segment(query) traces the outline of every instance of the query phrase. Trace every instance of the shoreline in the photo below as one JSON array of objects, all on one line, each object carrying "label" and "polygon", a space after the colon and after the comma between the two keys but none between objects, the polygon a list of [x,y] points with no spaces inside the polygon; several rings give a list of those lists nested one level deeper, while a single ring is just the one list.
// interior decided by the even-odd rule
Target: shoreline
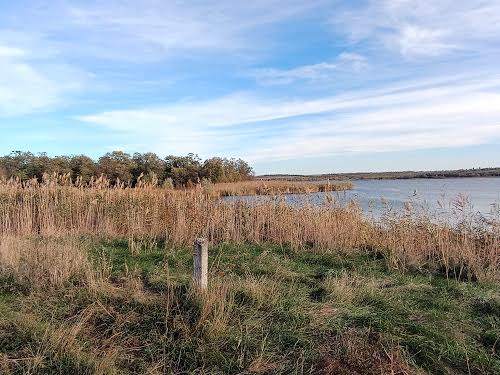
[{"label": "shoreline", "polygon": [[419,179],[444,179],[457,178],[500,177],[500,167],[496,168],[466,169],[435,171],[408,171],[386,172],[357,172],[343,173],[321,174],[302,175],[296,174],[268,174],[255,176],[255,179],[261,180],[306,181],[317,181],[329,179],[336,181],[339,180],[396,180]]}]

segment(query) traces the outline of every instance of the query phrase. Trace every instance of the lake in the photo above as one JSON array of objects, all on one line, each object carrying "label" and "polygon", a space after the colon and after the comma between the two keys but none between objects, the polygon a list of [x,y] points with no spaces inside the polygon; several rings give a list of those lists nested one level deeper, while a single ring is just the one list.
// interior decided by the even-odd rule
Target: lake
[{"label": "lake", "polygon": [[[417,179],[375,180],[356,180],[350,181],[353,185],[353,189],[347,191],[306,194],[294,194],[286,195],[282,198],[286,203],[294,205],[301,205],[305,203],[322,204],[328,195],[332,197],[343,206],[352,200],[356,201],[367,215],[378,219],[387,210],[400,211],[406,207],[411,207],[414,212],[425,211],[437,216],[449,216],[463,209],[470,213],[479,213],[488,218],[498,214],[498,206],[500,202],[500,177],[478,177],[476,178]],[[266,199],[266,197],[229,197],[228,200],[239,200],[252,201],[258,199]]]}]

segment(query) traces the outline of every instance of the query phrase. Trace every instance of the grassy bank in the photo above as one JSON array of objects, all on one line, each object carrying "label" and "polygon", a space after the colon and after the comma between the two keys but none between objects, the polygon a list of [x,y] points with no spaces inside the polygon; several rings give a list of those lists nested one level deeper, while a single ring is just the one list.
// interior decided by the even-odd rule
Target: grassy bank
[{"label": "grassy bank", "polygon": [[[458,227],[433,222],[430,217],[413,215],[410,211],[386,214],[382,224],[367,221],[355,204],[340,208],[334,200],[326,199],[323,205],[288,206],[273,198],[252,204],[240,202],[227,203],[201,188],[185,191],[166,190],[147,183],[137,188],[110,187],[105,183],[85,186],[53,181],[22,183],[0,182],[0,373],[22,374],[224,374],[266,373],[285,374],[492,374],[500,372],[500,224],[496,221],[483,222],[468,214],[465,206],[458,211]],[[192,242],[198,236],[210,240],[210,286],[207,294],[200,293],[191,286]]]},{"label": "grassy bank", "polygon": [[[91,241],[56,239],[27,240],[33,252],[3,270],[0,285],[0,368],[2,373],[71,374],[136,374],[185,373],[208,374],[224,373],[327,374],[450,374],[454,373],[491,374],[500,372],[500,357],[498,343],[500,336],[500,288],[496,285],[447,279],[442,275],[402,274],[388,270],[385,260],[366,252],[337,253],[300,250],[270,244],[252,245],[221,244],[210,248],[210,286],[207,295],[201,295],[190,286],[191,248],[166,248],[162,244],[132,253],[127,240]],[[71,246],[69,253],[81,260],[55,278],[50,276],[59,272],[64,251],[38,267],[29,260],[44,258],[54,246]]]}]

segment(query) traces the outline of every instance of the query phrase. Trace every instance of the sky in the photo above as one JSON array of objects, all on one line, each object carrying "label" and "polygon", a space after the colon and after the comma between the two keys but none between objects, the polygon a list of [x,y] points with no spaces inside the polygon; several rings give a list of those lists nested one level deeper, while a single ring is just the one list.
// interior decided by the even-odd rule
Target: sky
[{"label": "sky", "polygon": [[204,159],[213,156],[240,157],[250,162],[257,174],[278,173],[304,174],[365,171],[449,169],[500,166],[500,0],[395,0],[337,1],[333,0],[173,1],[154,0],[134,1],[0,0],[0,155],[16,150],[62,155],[85,154],[95,158],[114,150],[129,152],[154,152],[161,156],[195,153]]}]

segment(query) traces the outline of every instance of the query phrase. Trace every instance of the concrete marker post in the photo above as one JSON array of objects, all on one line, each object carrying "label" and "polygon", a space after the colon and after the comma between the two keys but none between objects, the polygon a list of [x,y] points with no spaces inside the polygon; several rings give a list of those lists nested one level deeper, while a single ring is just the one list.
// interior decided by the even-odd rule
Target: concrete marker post
[{"label": "concrete marker post", "polygon": [[197,286],[203,291],[207,289],[208,283],[208,241],[203,238],[199,238],[194,241],[193,258],[193,283]]}]

